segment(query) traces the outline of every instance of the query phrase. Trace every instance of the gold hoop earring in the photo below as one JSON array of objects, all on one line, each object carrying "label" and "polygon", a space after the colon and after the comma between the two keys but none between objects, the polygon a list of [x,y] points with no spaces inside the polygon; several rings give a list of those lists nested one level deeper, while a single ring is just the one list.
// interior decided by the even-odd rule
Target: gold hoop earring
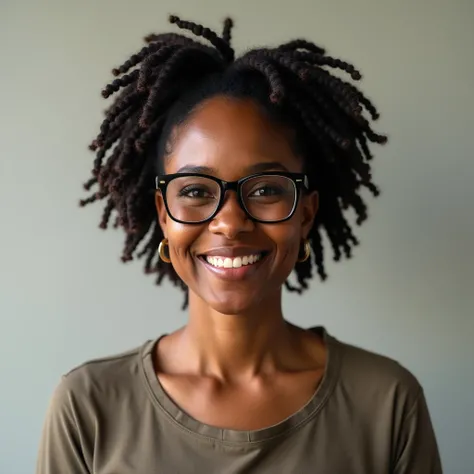
[{"label": "gold hoop earring", "polygon": [[311,248],[310,241],[307,239],[305,239],[304,244],[304,254],[302,258],[298,258],[296,262],[300,263],[304,262],[308,260],[311,254]]},{"label": "gold hoop earring", "polygon": [[165,247],[169,247],[168,240],[169,239],[165,238],[160,242],[158,249],[158,253],[161,260],[166,263],[171,263],[171,260],[168,255],[165,254]]}]

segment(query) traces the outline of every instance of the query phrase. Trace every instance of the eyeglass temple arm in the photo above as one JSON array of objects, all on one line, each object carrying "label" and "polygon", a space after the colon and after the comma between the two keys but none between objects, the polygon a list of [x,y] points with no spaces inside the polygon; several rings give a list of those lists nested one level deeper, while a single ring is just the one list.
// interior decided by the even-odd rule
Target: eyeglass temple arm
[{"label": "eyeglass temple arm", "polygon": [[305,188],[308,189],[309,189],[309,181],[307,175],[303,175],[305,176],[301,179],[299,178],[295,180],[298,183],[302,183]]}]

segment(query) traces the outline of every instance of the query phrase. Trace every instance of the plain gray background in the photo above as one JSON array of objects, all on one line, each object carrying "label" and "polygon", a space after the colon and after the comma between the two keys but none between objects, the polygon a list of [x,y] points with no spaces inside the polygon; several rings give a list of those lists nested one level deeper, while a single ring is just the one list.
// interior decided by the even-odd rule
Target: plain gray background
[{"label": "plain gray background", "polygon": [[218,0],[196,2],[191,0],[129,1],[2,1],[0,5],[0,86],[0,218],[0,470],[2,474],[30,473],[34,470],[38,441],[48,399],[61,374],[84,360],[128,349],[184,323],[186,315],[180,311],[181,295],[169,285],[157,289],[141,272],[141,264],[122,265],[118,260],[123,236],[117,232],[102,232],[97,228],[102,208],[95,206],[82,210],[76,206],[94,159],[86,146],[95,135],[106,104],[99,91],[112,77],[109,70],[140,48],[143,35],[168,29],[167,16],[170,12],[221,30],[221,20],[228,14],[235,18],[234,44],[239,52],[254,45],[271,44],[301,36],[327,47],[329,54],[352,61],[365,75],[361,86],[383,112],[377,128],[390,134],[390,145],[376,150],[375,176],[384,194],[370,204],[371,219],[358,233],[362,241],[353,260],[335,264],[328,262],[330,280],[323,285],[316,281],[304,297],[286,294],[284,301],[287,318],[304,326],[323,324],[338,338],[394,357],[414,372],[425,388],[447,474],[473,473],[474,379],[473,308],[474,172],[472,152],[474,97],[474,1],[291,0],[240,1]]}]

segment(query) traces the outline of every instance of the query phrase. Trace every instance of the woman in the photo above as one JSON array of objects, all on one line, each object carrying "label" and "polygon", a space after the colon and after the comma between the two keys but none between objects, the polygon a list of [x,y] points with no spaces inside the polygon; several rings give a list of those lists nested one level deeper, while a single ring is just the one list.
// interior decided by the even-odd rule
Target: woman
[{"label": "woman", "polygon": [[[101,228],[106,228],[114,213],[115,224],[126,231],[122,261],[145,257],[145,273],[156,273],[158,285],[165,276],[185,290],[190,322],[186,326],[127,353],[87,363],[64,376],[52,399],[42,437],[37,472],[41,474],[212,473],[441,473],[437,447],[422,389],[413,375],[394,361],[339,342],[320,327],[302,329],[285,321],[280,301],[283,286],[300,293],[306,289],[315,269],[325,279],[322,233],[326,233],[336,259],[349,255],[357,241],[343,211],[353,209],[360,225],[367,217],[367,208],[359,192],[364,188],[377,195],[371,176],[369,142],[384,143],[386,139],[372,130],[367,117],[378,118],[376,108],[358,89],[328,71],[335,67],[360,80],[360,73],[349,64],[326,55],[322,48],[300,39],[274,48],[254,49],[236,60],[230,43],[231,21],[226,20],[222,36],[204,27],[171,16],[171,22],[207,40],[208,44],[177,34],[149,35],[148,45],[113,72],[118,78],[103,90],[104,97],[119,92],[90,148],[97,152],[91,179],[84,187],[97,189],[82,206],[107,197]],[[293,269],[298,284],[287,281]]]}]

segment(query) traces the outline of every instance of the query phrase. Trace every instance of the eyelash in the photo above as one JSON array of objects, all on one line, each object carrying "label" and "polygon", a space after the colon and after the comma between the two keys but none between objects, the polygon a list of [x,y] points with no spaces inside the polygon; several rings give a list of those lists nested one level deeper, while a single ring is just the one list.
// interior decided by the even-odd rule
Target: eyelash
[{"label": "eyelash", "polygon": [[271,195],[279,195],[283,194],[281,188],[276,187],[278,186],[267,185],[269,184],[265,185],[262,185],[256,189],[249,193],[249,196],[253,195],[258,191],[264,190],[268,190],[277,191]]},{"label": "eyelash", "polygon": [[189,185],[179,191],[178,195],[181,197],[190,197],[189,194],[194,191],[199,191],[203,192],[207,194],[212,194],[207,191],[203,189],[203,188],[196,185]]}]

